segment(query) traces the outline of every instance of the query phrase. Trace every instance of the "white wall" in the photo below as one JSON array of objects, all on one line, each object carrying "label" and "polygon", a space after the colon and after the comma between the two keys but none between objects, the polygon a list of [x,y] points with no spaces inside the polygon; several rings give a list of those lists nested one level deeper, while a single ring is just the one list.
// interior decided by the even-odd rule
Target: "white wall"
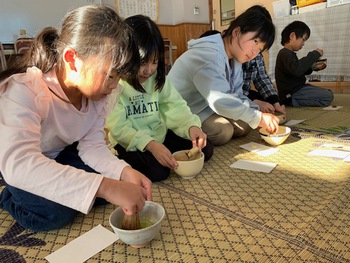
[{"label": "white wall", "polygon": [[[0,9],[0,42],[7,43],[13,42],[18,38],[20,29],[25,29],[29,35],[34,36],[43,28],[47,26],[59,27],[61,20],[67,11],[79,6],[93,3],[98,4],[103,4],[115,8],[115,0],[25,0],[1,0]],[[209,23],[209,9],[208,0],[159,0],[159,7],[158,24],[167,25],[173,25],[186,22],[195,23]],[[194,15],[193,10],[195,6],[200,8],[200,15]]]},{"label": "white wall", "polygon": [[62,19],[66,12],[74,8],[91,3],[100,4],[101,0],[47,0],[2,0],[0,6],[0,42],[6,43],[7,42],[13,42],[18,38],[20,29],[25,29],[29,35],[35,36],[39,30],[47,26],[51,26],[58,27]]},{"label": "white wall", "polygon": [[[158,19],[157,23],[163,25],[174,25],[186,22],[193,23],[209,23],[209,0],[158,0]],[[194,15],[194,7],[199,7],[199,15]],[[107,1],[111,2],[112,0],[101,0],[104,5]]]},{"label": "white wall", "polygon": [[[173,25],[186,22],[193,23],[209,23],[209,0],[159,0],[159,11],[158,24],[165,25]],[[194,15],[194,7],[199,7],[199,15]]]}]

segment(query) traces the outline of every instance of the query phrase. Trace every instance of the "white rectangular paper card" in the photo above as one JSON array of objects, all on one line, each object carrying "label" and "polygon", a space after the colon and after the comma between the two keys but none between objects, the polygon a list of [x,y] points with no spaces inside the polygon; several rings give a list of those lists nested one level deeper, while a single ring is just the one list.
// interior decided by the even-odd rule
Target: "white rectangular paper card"
[{"label": "white rectangular paper card", "polygon": [[242,148],[255,153],[262,156],[268,156],[273,154],[279,151],[279,149],[271,147],[270,147],[260,144],[253,142],[249,142],[251,143],[244,144],[240,146]]},{"label": "white rectangular paper card", "polygon": [[115,233],[108,230],[101,225],[98,225],[89,231],[80,236],[54,252],[49,255],[45,258],[51,263],[82,263],[102,250],[110,245],[118,239],[118,237]]},{"label": "white rectangular paper card", "polygon": [[331,105],[322,109],[325,110],[337,110],[343,107],[344,106],[337,106]]},{"label": "white rectangular paper card", "polygon": [[350,162],[350,155],[344,159],[343,160],[343,161],[348,162]]},{"label": "white rectangular paper card", "polygon": [[342,159],[343,159],[350,155],[349,154],[348,152],[333,150],[322,150],[316,149],[312,151],[307,155],[311,156],[315,156],[328,157]]},{"label": "white rectangular paper card", "polygon": [[311,151],[308,155],[311,156],[316,156],[329,157],[333,158],[346,159],[349,155],[350,157],[350,146],[345,146],[347,145],[328,143],[324,143],[316,149]]},{"label": "white rectangular paper card", "polygon": [[229,166],[232,168],[235,168],[254,171],[260,172],[269,173],[278,165],[276,163],[266,162],[262,162],[246,160],[239,160]]}]

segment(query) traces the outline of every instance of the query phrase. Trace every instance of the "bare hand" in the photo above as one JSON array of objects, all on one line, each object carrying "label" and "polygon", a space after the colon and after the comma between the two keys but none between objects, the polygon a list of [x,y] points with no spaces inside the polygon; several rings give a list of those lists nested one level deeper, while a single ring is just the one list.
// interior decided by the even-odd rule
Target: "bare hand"
[{"label": "bare hand", "polygon": [[207,136],[200,128],[196,126],[192,126],[189,130],[190,138],[191,138],[193,147],[195,147],[197,146],[200,150],[206,146],[207,140]]},{"label": "bare hand", "polygon": [[140,172],[136,170],[129,166],[128,166],[123,169],[120,180],[138,185],[145,189],[146,191],[146,198],[147,200],[151,200],[152,198],[151,190],[152,184],[151,180],[149,179],[144,175]]},{"label": "bare hand", "polygon": [[274,104],[275,111],[283,114],[286,115],[286,112],[285,105],[279,105],[281,104],[277,102],[277,103]]},{"label": "bare hand", "polygon": [[125,167],[122,173],[121,181],[109,178],[104,177],[100,185],[96,194],[96,197],[100,197],[115,205],[122,207],[125,214],[130,215],[143,210],[146,200],[151,200],[151,181],[146,177],[142,174],[130,167]]},{"label": "bare hand", "polygon": [[319,52],[321,56],[323,56],[323,52],[324,53],[322,49],[318,48],[316,48],[317,49],[315,50]]},{"label": "bare hand", "polygon": [[262,117],[260,122],[259,125],[261,127],[265,128],[267,132],[272,133],[274,133],[278,131],[279,123],[279,118],[276,116],[272,114],[266,113],[262,113]]},{"label": "bare hand", "polygon": [[285,110],[285,105],[279,105],[281,104],[277,102],[277,103],[274,104],[275,110],[275,111],[283,114],[283,120],[287,120],[286,109]]},{"label": "bare hand", "polygon": [[259,100],[254,100],[253,102],[259,106],[260,107],[260,111],[264,113],[274,113],[275,111],[275,109],[273,105],[267,102]]},{"label": "bare hand", "polygon": [[171,152],[170,153],[169,149],[162,144],[155,141],[152,141],[148,143],[146,147],[146,150],[150,151],[160,164],[171,169],[173,169],[177,167],[177,163]]}]

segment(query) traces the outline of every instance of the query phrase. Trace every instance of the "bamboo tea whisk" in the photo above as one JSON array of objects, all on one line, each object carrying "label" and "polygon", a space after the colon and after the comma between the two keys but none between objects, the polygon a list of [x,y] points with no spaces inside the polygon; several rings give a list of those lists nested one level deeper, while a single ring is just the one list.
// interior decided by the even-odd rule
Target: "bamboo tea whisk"
[{"label": "bamboo tea whisk", "polygon": [[121,228],[125,230],[136,230],[141,228],[140,223],[139,213],[135,212],[137,213],[135,213],[131,215],[124,215]]}]

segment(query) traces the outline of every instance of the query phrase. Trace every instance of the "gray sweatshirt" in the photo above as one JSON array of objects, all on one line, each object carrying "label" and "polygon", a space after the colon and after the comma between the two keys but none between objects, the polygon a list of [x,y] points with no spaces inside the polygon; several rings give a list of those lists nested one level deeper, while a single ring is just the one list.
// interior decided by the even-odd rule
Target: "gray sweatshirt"
[{"label": "gray sweatshirt", "polygon": [[251,128],[256,128],[260,122],[262,114],[259,110],[259,107],[244,95],[242,89],[243,79],[242,64],[233,60],[230,63],[225,50],[222,38],[220,34],[210,36],[188,41],[188,50],[179,57],[175,62],[168,75],[175,87],[186,101],[192,112],[200,117],[202,122],[215,112],[219,115],[235,120],[241,120],[249,124]]}]

